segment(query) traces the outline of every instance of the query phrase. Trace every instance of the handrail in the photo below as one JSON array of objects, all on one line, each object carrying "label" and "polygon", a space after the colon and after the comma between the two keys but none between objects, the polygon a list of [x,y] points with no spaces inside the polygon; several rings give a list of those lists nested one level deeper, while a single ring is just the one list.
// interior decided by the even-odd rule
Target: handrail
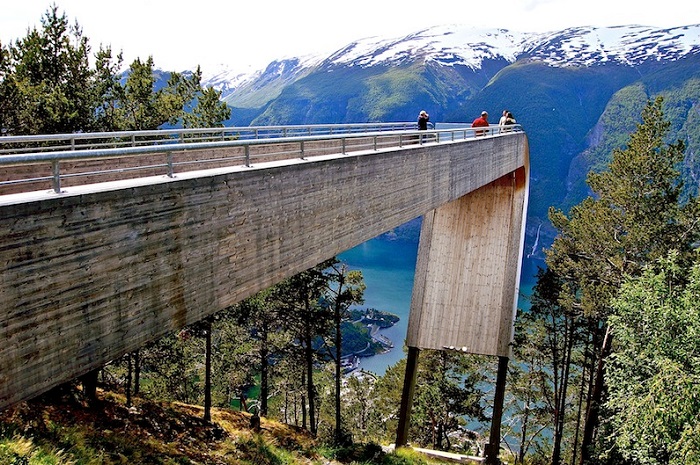
[{"label": "handrail", "polygon": [[0,154],[18,153],[34,151],[69,150],[83,150],[103,147],[134,146],[182,142],[187,140],[195,142],[236,139],[240,140],[280,138],[308,135],[343,134],[417,129],[417,122],[393,122],[387,123],[318,124],[314,125],[229,127],[173,129],[84,133],[72,133],[40,135],[0,136]]},{"label": "handrail", "polygon": [[[406,129],[407,125],[415,127],[415,123],[368,123],[348,125],[284,126],[251,128],[256,137],[227,139],[222,134],[245,128],[225,128],[154,131],[139,131],[115,133],[100,133],[33,136],[12,136],[0,137],[0,142],[12,139],[14,144],[22,137],[26,142],[71,140],[71,149],[58,150],[54,147],[34,148],[32,152],[22,152],[0,155],[0,166],[11,167],[51,163],[51,175],[14,179],[0,179],[0,186],[49,181],[55,193],[61,193],[61,180],[72,177],[113,173],[123,173],[128,171],[162,169],[162,174],[172,178],[176,173],[176,166],[191,164],[203,165],[208,162],[226,162],[228,166],[252,166],[250,148],[261,146],[282,146],[282,151],[272,154],[283,159],[304,159],[315,154],[308,148],[310,142],[331,141],[340,141],[341,145],[334,153],[345,154],[366,150],[375,151],[391,147],[429,143],[445,143],[477,137],[498,135],[506,132],[517,132],[522,130],[518,124],[505,128],[493,125],[486,128],[472,128],[466,123],[455,128],[426,130]],[[133,145],[122,147],[76,149],[75,140],[119,135],[119,137],[150,136],[195,134],[200,133],[221,134],[224,140],[186,142],[170,139],[151,140],[149,145]],[[164,155],[163,161],[154,164],[151,158],[146,165],[126,168],[109,169],[72,174],[61,173],[60,166],[61,162],[130,158],[148,155]],[[244,155],[239,157],[219,158],[175,163],[172,154],[194,151],[242,148]],[[278,134],[312,133],[314,129],[327,131],[322,134],[285,136]],[[260,138],[263,129],[276,131],[272,137]],[[370,139],[371,143],[352,145],[348,142],[360,139]],[[375,129],[369,132],[359,132],[358,128]],[[285,148],[290,145],[299,149]]]}]

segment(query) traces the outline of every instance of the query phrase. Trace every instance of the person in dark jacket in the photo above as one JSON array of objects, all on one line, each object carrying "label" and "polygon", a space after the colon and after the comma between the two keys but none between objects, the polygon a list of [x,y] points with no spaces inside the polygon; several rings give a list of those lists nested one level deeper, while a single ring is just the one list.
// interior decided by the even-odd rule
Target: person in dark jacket
[{"label": "person in dark jacket", "polygon": [[428,126],[429,116],[425,110],[422,110],[420,113],[417,121],[419,130],[427,130]]},{"label": "person in dark jacket", "polygon": [[[428,113],[424,110],[422,110],[419,114],[418,121],[417,119],[418,129],[421,130],[427,130],[428,128],[429,117]],[[426,136],[418,136],[420,137],[419,142],[422,143],[426,140]]]}]

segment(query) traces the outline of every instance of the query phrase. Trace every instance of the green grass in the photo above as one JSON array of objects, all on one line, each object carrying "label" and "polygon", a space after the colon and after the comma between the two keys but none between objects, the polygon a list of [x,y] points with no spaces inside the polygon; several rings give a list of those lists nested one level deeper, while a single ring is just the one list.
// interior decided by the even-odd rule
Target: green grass
[{"label": "green grass", "polygon": [[141,398],[134,398],[134,408],[126,409],[123,394],[102,391],[96,404],[90,405],[68,396],[58,399],[33,400],[0,413],[0,464],[5,465],[181,465],[190,464],[273,465],[432,465],[446,462],[431,460],[413,451],[401,449],[393,453],[385,453],[379,445],[371,443],[339,447],[330,446],[301,429],[262,418],[262,432],[258,434],[250,429],[250,414],[226,409],[212,409],[212,423],[203,422],[201,406],[163,402],[151,402]]}]

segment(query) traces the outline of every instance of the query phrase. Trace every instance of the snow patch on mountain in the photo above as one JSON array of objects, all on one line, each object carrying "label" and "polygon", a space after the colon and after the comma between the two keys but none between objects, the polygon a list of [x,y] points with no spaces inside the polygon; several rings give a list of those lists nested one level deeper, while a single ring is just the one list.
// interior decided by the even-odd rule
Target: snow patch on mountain
[{"label": "snow patch on mountain", "polygon": [[463,65],[478,70],[486,59],[503,59],[511,63],[523,56],[555,66],[587,66],[607,62],[618,62],[625,65],[636,65],[648,60],[674,60],[690,53],[697,53],[700,46],[700,25],[663,29],[637,25],[610,27],[582,27],[547,33],[534,33],[511,31],[503,29],[481,29],[454,24],[431,27],[402,37],[389,39],[373,37],[358,40],[336,52],[327,59],[326,63],[367,67],[379,65],[398,64],[422,60],[426,62],[432,61],[445,66]]},{"label": "snow patch on mountain", "polygon": [[633,25],[601,28],[593,27],[573,28],[543,35],[536,40],[526,52],[534,59],[556,66],[591,66],[608,62],[617,62],[624,65],[632,66],[641,64],[650,60],[657,61],[673,61],[692,53],[700,53],[700,25],[695,25],[664,29],[645,26]]},{"label": "snow patch on mountain", "polygon": [[[272,97],[278,96],[282,86],[292,82],[320,64],[324,57],[316,55],[286,58],[270,62],[265,69],[245,72],[238,71],[232,67],[224,66],[208,74],[203,72],[202,81],[205,86],[210,87],[222,92],[222,98],[232,104],[249,105],[256,102],[260,104]],[[227,99],[234,91],[244,89],[248,95],[235,99]],[[257,91],[266,86],[273,86],[273,91],[264,93],[260,102],[260,95],[254,95]]]},{"label": "snow patch on mountain", "polygon": [[359,40],[350,44],[329,57],[327,61],[336,65],[352,65],[366,67],[384,64],[398,64],[402,62],[413,62],[420,59],[426,62],[434,61],[444,65],[463,65],[478,69],[484,59],[488,59],[501,57],[509,61],[515,61],[518,52],[522,51],[523,44],[535,34],[514,32],[503,29],[484,30],[456,25],[443,25],[422,30],[400,38],[386,39],[372,37]]}]

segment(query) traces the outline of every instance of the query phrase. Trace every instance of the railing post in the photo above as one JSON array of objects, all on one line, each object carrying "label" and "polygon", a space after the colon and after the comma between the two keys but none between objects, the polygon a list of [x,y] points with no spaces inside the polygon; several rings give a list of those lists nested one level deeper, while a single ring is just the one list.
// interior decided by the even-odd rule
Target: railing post
[{"label": "railing post", "polygon": [[245,165],[246,167],[250,167],[250,145],[245,145]]},{"label": "railing post", "polygon": [[341,152],[344,156],[346,153],[346,139],[344,136],[342,139],[342,152]]},{"label": "railing post", "polygon": [[377,136],[374,136],[373,139],[373,148],[375,152],[377,149]]},{"label": "railing post", "polygon": [[304,159],[304,154],[305,156],[304,149],[304,141],[300,141],[300,158],[303,159]]},{"label": "railing post", "polygon": [[173,178],[174,176],[173,156],[172,152],[168,152],[166,153],[167,175],[169,178]]},{"label": "railing post", "polygon": [[59,160],[52,160],[52,175],[53,181],[52,181],[54,193],[61,193],[61,187],[59,165]]}]

